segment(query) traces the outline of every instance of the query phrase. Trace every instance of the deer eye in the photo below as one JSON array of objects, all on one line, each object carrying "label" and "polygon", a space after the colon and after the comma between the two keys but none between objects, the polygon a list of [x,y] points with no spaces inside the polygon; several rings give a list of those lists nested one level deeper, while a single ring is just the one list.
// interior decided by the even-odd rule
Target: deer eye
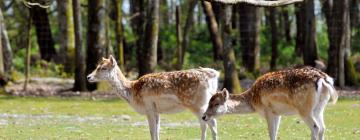
[{"label": "deer eye", "polygon": [[217,103],[215,104],[213,105],[215,106],[219,106],[221,104]]},{"label": "deer eye", "polygon": [[100,70],[107,70],[107,68],[105,67],[100,67]]}]

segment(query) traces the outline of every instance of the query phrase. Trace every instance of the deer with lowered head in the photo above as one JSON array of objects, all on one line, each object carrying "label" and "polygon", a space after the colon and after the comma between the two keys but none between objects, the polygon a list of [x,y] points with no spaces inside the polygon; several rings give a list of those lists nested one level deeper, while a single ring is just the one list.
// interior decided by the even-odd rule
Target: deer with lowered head
[{"label": "deer with lowered head", "polygon": [[132,81],[128,80],[123,74],[117,64],[116,60],[111,56],[107,59],[103,58],[94,71],[87,76],[88,82],[108,81],[120,96],[133,108],[140,114],[146,115],[150,129],[151,139],[154,140],[159,140],[160,122],[160,114],[167,113],[176,113],[188,109],[198,117],[201,128],[201,138],[202,140],[206,139],[206,130],[208,125],[211,130],[213,139],[217,139],[217,130],[216,121],[214,118],[203,121],[201,118],[203,114],[206,111],[208,103],[213,94],[215,94],[218,86],[218,82],[219,72],[213,69],[207,68],[202,68],[179,71],[154,73],[145,75],[136,80]]},{"label": "deer with lowered head", "polygon": [[311,130],[311,140],[324,140],[325,125],[323,115],[324,110],[331,96],[332,103],[336,103],[338,95],[333,85],[333,79],[325,73],[317,69],[310,67],[303,67],[298,68],[290,69],[267,73],[257,79],[250,89],[241,94],[231,94],[225,89],[217,93],[210,99],[207,111],[203,115],[202,119],[206,121],[211,120],[215,117],[224,114],[244,114],[256,112],[266,119],[270,138],[272,140],[276,139],[281,117],[283,115],[299,115]]}]

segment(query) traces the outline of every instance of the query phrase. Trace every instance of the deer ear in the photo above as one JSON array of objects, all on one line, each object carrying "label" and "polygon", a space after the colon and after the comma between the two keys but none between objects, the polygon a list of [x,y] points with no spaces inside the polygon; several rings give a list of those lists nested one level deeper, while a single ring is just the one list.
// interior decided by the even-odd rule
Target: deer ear
[{"label": "deer ear", "polygon": [[225,98],[225,100],[228,100],[229,98],[229,93],[227,89],[225,87],[222,91],[223,95]]},{"label": "deer ear", "polygon": [[111,54],[109,57],[111,65],[114,67],[118,64],[117,63],[115,59]]}]

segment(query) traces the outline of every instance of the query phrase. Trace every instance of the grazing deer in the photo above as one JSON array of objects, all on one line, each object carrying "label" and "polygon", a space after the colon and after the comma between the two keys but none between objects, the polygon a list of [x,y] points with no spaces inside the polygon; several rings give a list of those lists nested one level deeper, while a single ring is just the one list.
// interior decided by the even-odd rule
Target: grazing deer
[{"label": "grazing deer", "polygon": [[216,119],[210,119],[205,122],[200,118],[207,109],[208,102],[217,89],[219,73],[215,70],[208,68],[191,69],[182,71],[164,72],[148,74],[141,77],[137,80],[131,81],[126,78],[118,67],[115,59],[111,55],[108,59],[103,58],[94,71],[87,76],[88,82],[104,81],[108,81],[116,91],[125,100],[139,113],[146,115],[149,125],[151,137],[152,140],[159,140],[160,119],[159,114],[166,113],[176,113],[182,111],[187,108],[197,116],[200,122],[201,130],[201,138],[202,140],[206,139],[206,133],[207,125],[209,125],[212,132],[213,139],[217,138],[217,134]]},{"label": "grazing deer", "polygon": [[207,111],[202,118],[204,121],[211,120],[215,117],[224,114],[231,114],[236,113],[243,114],[257,112],[267,120],[269,135],[271,140],[275,140],[280,123],[281,115],[290,115],[297,114],[301,117],[311,130],[311,136],[312,140],[320,139],[320,140],[324,139],[325,126],[323,116],[324,109],[328,102],[331,95],[332,103],[336,103],[338,96],[333,86],[333,79],[326,74],[317,69],[309,67],[291,69],[268,73],[257,79],[250,89],[241,94],[229,95],[229,92],[225,89],[217,93],[210,99]]}]

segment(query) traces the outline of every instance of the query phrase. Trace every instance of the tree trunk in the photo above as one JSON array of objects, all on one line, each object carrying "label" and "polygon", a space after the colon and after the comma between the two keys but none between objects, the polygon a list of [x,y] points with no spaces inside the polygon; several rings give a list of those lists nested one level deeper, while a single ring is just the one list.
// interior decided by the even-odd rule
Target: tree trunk
[{"label": "tree trunk", "polygon": [[[145,19],[145,1],[143,0],[133,0],[131,1],[130,2],[130,8],[132,15],[136,15],[134,14],[138,15],[132,19],[131,24],[132,30],[135,32],[136,36],[136,44],[135,42],[136,50],[136,54],[137,58],[141,58],[142,56],[142,48],[144,37],[143,32],[144,34],[144,28],[145,22],[144,17]],[[142,59],[137,59],[138,68],[139,66],[140,68],[140,63],[142,63]],[[140,74],[139,77],[141,76]]]},{"label": "tree trunk", "polygon": [[[2,29],[0,33],[0,41],[2,46],[3,56],[4,70],[5,74],[9,76],[11,72],[12,68],[12,52],[9,39],[8,36],[6,28],[4,21],[4,17],[3,17],[1,9],[0,10],[0,21],[3,21],[1,22],[0,23],[0,28]],[[7,77],[5,78],[9,78],[11,77]]]},{"label": "tree trunk", "polygon": [[218,21],[217,23],[216,18],[210,2],[205,1],[201,1],[202,5],[206,18],[207,25],[210,33],[210,38],[212,42],[213,46],[213,52],[215,61],[216,60],[221,60],[222,56],[223,48],[223,44],[221,36],[219,30]]},{"label": "tree trunk", "polygon": [[251,5],[245,4],[239,4],[239,9],[240,20],[239,24],[240,30],[240,40],[242,51],[242,61],[244,66],[249,72],[253,72],[258,70],[259,66],[259,53],[260,49],[259,44],[260,20],[260,9],[257,7]]},{"label": "tree trunk", "polygon": [[86,89],[86,80],[84,56],[84,53],[82,41],[82,28],[80,0],[73,0],[72,4],[73,12],[74,27],[75,39],[75,65],[76,63],[75,70],[75,80],[73,90],[76,91],[85,91]]},{"label": "tree trunk", "polygon": [[231,19],[232,15],[232,6],[228,5],[225,5],[224,7],[223,24],[223,34],[224,46],[224,50],[223,55],[224,53],[223,62],[225,72],[224,87],[224,88],[228,89],[231,93],[239,93],[241,92],[241,88],[236,69],[235,55],[232,44],[232,39],[231,35],[232,29],[231,25],[232,25]]},{"label": "tree trunk", "polygon": [[148,6],[147,19],[146,23],[145,32],[144,42],[142,46],[141,47],[141,51],[140,55],[137,56],[140,61],[138,65],[139,71],[139,76],[153,72],[157,63],[157,52],[159,25],[159,0],[149,0]]},{"label": "tree trunk", "polygon": [[177,55],[177,59],[176,66],[175,66],[177,70],[183,69],[182,68],[183,60],[184,60],[183,58],[184,54],[183,56],[184,51],[181,45],[182,45],[183,38],[181,37],[183,37],[181,31],[180,19],[181,17],[180,12],[181,14],[180,10],[180,6],[178,4],[176,7],[176,29],[177,45],[176,43],[177,47],[176,46],[177,50],[176,51]]},{"label": "tree trunk", "polygon": [[272,51],[270,64],[270,68],[271,70],[275,70],[276,68],[276,62],[278,55],[277,44],[278,46],[278,27],[276,21],[278,14],[277,9],[275,8],[270,8],[269,11],[269,15],[268,17],[270,22],[271,38],[271,45]]},{"label": "tree trunk", "polygon": [[169,24],[170,17],[169,16],[169,10],[168,1],[166,0],[161,0],[160,3],[160,14],[161,14],[160,18],[160,22],[161,26],[168,26]]},{"label": "tree trunk", "polygon": [[[95,69],[97,64],[101,58],[102,57],[103,57],[105,53],[106,45],[105,22],[105,0],[89,0],[88,3],[88,26],[87,45],[88,47],[87,52],[86,69],[86,73],[89,73]],[[87,83],[87,89],[91,91],[96,89],[98,84],[94,83]]]},{"label": "tree trunk", "polygon": [[30,38],[31,32],[32,18],[32,14],[31,9],[29,9],[29,13],[27,29],[28,31],[27,30],[27,35],[26,40],[27,38],[26,44],[27,42],[26,48],[25,65],[25,78],[23,90],[26,91],[27,91],[27,87],[30,76],[30,56],[31,52],[30,54],[31,44],[31,36]]},{"label": "tree trunk", "polygon": [[[3,52],[2,37],[2,33],[4,29],[5,30],[2,25],[3,25],[4,20],[3,19],[1,8],[0,9],[0,81],[5,81],[6,77],[5,79],[4,65]],[[4,85],[0,85],[1,88]]]},{"label": "tree trunk", "polygon": [[296,56],[300,57],[302,56],[303,48],[302,48],[305,44],[305,30],[303,21],[304,19],[305,14],[303,10],[302,9],[302,5],[300,4],[296,4],[295,12],[296,16],[296,30],[297,28],[296,35],[296,41],[295,52]]},{"label": "tree trunk", "polygon": [[122,18],[122,5],[123,1],[121,0],[113,0],[113,4],[115,9],[115,28],[116,44],[115,42],[116,48],[115,46],[116,50],[118,59],[118,63],[121,69],[121,70],[125,70],[124,67],[125,62],[124,55],[123,37]]},{"label": "tree trunk", "polygon": [[33,6],[30,10],[31,12],[33,23],[34,24],[36,29],[37,41],[39,45],[40,49],[41,59],[48,61],[51,61],[56,54],[56,52],[54,46],[54,41],[51,32],[51,27],[49,21],[49,20],[46,9],[38,7],[39,6]]},{"label": "tree trunk", "polygon": [[281,11],[283,23],[284,23],[283,29],[284,27],[284,34],[287,42],[290,42],[291,40],[291,23],[289,14],[289,10],[288,8],[290,7],[283,7]]},{"label": "tree trunk", "polygon": [[58,19],[59,23],[59,41],[60,47],[57,59],[56,61],[61,64],[65,67],[65,71],[69,72],[71,71],[71,67],[75,65],[74,64],[73,61],[69,61],[69,55],[71,55],[68,50],[69,48],[73,49],[75,44],[74,39],[74,27],[73,20],[72,1],[70,0],[57,0]]},{"label": "tree trunk", "polygon": [[340,1],[336,0],[332,1],[328,0],[324,2],[323,9],[325,15],[328,28],[329,47],[329,51],[328,56],[329,56],[328,63],[328,68],[327,70],[329,74],[336,79],[336,84],[341,87],[345,87],[345,72],[346,74],[345,67],[346,61],[348,61],[350,53],[349,49],[350,47],[350,17],[349,4],[349,0],[344,0]]},{"label": "tree trunk", "polygon": [[354,29],[359,29],[360,27],[360,0],[350,0],[350,12],[351,28]]},{"label": "tree trunk", "polygon": [[298,10],[297,12],[299,12],[297,16],[298,28],[299,35],[299,39],[297,39],[297,43],[296,46],[301,49],[303,56],[304,65],[309,65],[314,67],[316,65],[314,61],[318,59],[317,53],[316,42],[316,24],[314,12],[314,0],[307,0],[297,6]]},{"label": "tree trunk", "polygon": [[183,65],[184,61],[185,54],[190,42],[190,39],[189,34],[191,33],[193,25],[194,25],[194,10],[196,6],[198,1],[196,0],[190,0],[187,13],[184,29],[183,28],[182,46],[181,51],[182,49],[181,60],[181,65]]}]

